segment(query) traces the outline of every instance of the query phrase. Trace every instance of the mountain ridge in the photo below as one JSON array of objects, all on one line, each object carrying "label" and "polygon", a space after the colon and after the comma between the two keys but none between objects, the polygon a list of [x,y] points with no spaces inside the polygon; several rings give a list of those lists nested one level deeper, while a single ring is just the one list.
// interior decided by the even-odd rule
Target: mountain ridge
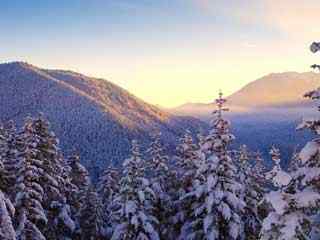
[{"label": "mountain ridge", "polygon": [[[303,94],[308,91],[318,87],[320,84],[320,75],[313,72],[306,72],[302,73],[294,72],[284,72],[280,73],[271,73],[247,84],[239,90],[227,97],[228,105],[233,113],[243,113],[265,108],[278,108],[289,107],[314,106],[310,102],[303,98]],[[169,110],[173,113],[181,115],[187,115],[200,117],[208,114],[214,107],[213,103],[188,103]]]},{"label": "mountain ridge", "polygon": [[11,63],[0,64],[0,121],[7,121],[11,119],[21,124],[24,118],[29,115],[34,116],[41,112],[45,115],[52,124],[53,129],[61,140],[63,150],[68,154],[75,150],[79,151],[84,163],[88,166],[90,161],[94,160],[99,166],[103,167],[110,162],[119,163],[128,155],[131,139],[141,140],[142,145],[146,145],[150,140],[150,135],[154,130],[163,132],[162,140],[166,147],[173,149],[178,137],[184,133],[185,129],[189,129],[195,133],[201,128],[207,128],[206,124],[193,117],[179,117],[159,109],[152,105],[147,103],[115,84],[100,78],[95,78],[67,70],[57,70],[43,69],[24,62],[15,62]]}]

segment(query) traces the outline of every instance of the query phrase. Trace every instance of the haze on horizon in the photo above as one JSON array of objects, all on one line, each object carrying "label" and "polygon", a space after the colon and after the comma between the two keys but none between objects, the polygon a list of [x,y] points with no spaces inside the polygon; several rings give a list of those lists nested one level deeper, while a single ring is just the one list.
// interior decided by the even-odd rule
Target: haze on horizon
[{"label": "haze on horizon", "polygon": [[240,1],[234,0],[165,0],[161,1],[141,0],[93,0],[89,2],[83,0],[13,1],[0,1],[0,24],[2,31],[0,36],[1,48],[1,62],[14,61],[26,61],[39,67],[68,69],[94,76],[105,78],[127,89],[134,94],[148,102],[166,107],[172,107],[188,102],[211,102],[220,88],[228,95],[239,89],[247,83],[272,72],[297,71],[310,71],[309,66],[317,61],[316,56],[311,55],[307,49],[311,42],[319,39],[319,30],[317,24],[320,2],[315,0],[300,1],[296,0],[284,0],[280,1],[268,0],[255,1],[245,0]]}]

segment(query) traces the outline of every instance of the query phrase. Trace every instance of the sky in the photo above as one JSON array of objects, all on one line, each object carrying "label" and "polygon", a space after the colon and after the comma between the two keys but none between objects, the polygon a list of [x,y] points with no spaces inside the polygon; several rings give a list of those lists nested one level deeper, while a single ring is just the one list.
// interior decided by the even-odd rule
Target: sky
[{"label": "sky", "polygon": [[74,70],[92,76],[105,78],[123,87],[149,103],[170,108],[189,102],[212,102],[220,88],[228,96],[251,81],[273,72],[297,71],[302,72],[311,70],[309,66],[320,60],[307,49],[313,40],[319,40],[320,0],[160,0],[54,0],[40,1],[0,0],[0,62],[25,61],[37,66],[47,68]]}]

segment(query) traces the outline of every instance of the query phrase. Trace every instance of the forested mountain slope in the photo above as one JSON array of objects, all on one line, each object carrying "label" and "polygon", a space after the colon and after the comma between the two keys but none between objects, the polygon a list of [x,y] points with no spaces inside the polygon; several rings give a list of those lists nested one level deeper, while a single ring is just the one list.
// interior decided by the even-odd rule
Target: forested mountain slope
[{"label": "forested mountain slope", "polygon": [[189,117],[176,117],[140,100],[125,90],[106,80],[94,78],[70,71],[42,69],[24,62],[13,62],[15,63],[0,64],[0,121],[14,120],[21,123],[27,115],[34,116],[41,111],[52,124],[52,128],[59,137],[64,151],[68,154],[74,151],[78,151],[86,165],[90,162],[94,162],[99,166],[103,166],[112,161],[116,163],[123,160],[128,154],[130,141],[137,138],[143,144],[148,142],[153,131],[158,130],[162,131],[162,139],[167,149],[172,149],[178,137],[187,129],[196,132],[200,128],[206,128],[206,124],[196,119]]}]

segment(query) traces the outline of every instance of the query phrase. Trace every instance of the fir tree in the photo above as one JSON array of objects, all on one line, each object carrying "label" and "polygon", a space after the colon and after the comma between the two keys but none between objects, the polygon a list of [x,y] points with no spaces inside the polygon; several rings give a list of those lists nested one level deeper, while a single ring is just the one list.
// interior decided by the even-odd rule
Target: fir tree
[{"label": "fir tree", "polygon": [[289,174],[282,170],[280,163],[280,155],[279,150],[274,147],[269,151],[275,164],[274,168],[268,173],[268,177],[273,179],[272,180],[276,189],[265,195],[265,199],[271,206],[271,210],[268,215],[264,220],[262,225],[261,238],[266,240],[273,239],[309,239],[312,228],[312,219],[309,214],[315,209],[320,199],[320,195],[313,190],[311,186],[302,186],[305,184],[299,178],[299,174],[293,173]]},{"label": "fir tree", "polygon": [[5,240],[16,240],[16,234],[13,225],[12,218],[14,214],[14,209],[10,200],[3,194],[1,190],[0,191],[0,239]]},{"label": "fir tree", "polygon": [[118,208],[113,211],[112,218],[115,223],[112,235],[112,240],[155,240],[159,240],[159,234],[156,229],[157,229],[158,221],[152,214],[153,209],[152,204],[155,198],[155,194],[150,187],[150,183],[144,176],[145,170],[143,166],[140,152],[137,144],[134,140],[132,143],[132,150],[131,157],[126,160],[123,165],[124,168],[123,172],[123,176],[120,181],[120,190],[116,200],[118,203]]},{"label": "fir tree", "polygon": [[264,159],[261,157],[261,153],[259,151],[257,152],[256,153],[254,159],[254,163],[252,171],[254,175],[255,180],[258,184],[264,188],[265,188],[266,184],[266,180],[265,175],[267,171],[266,167],[264,163]]},{"label": "fir tree", "polygon": [[182,230],[181,239],[218,239],[222,240],[229,239],[239,239],[243,233],[243,224],[241,220],[245,204],[240,197],[242,186],[237,182],[236,173],[236,167],[228,152],[228,146],[234,138],[229,129],[230,125],[229,121],[225,120],[222,116],[223,111],[228,111],[224,106],[226,101],[220,92],[219,97],[216,101],[217,109],[214,113],[214,118],[212,122],[212,128],[202,148],[206,155],[205,163],[198,170],[197,176],[193,183],[193,192],[187,194],[184,198],[191,198],[195,199],[192,205],[192,214],[186,222]]},{"label": "fir tree", "polygon": [[106,169],[102,174],[99,181],[98,186],[98,191],[102,204],[103,215],[104,221],[104,232],[103,232],[105,236],[110,236],[112,231],[113,225],[113,224],[111,220],[111,213],[116,204],[114,201],[119,192],[119,185],[120,177],[119,170],[111,166],[110,166],[106,168]]},{"label": "fir tree", "polygon": [[19,177],[17,180],[17,193],[15,201],[16,213],[15,225],[17,226],[17,239],[22,240],[34,239],[35,240],[45,240],[44,232],[43,230],[48,221],[43,205],[45,191],[41,184],[41,176],[44,170],[40,167],[42,162],[37,159],[37,152],[36,148],[38,141],[33,137],[34,131],[30,122],[27,122],[22,132],[19,136],[24,143],[24,149],[22,149],[18,157],[22,160],[23,165],[19,171]]},{"label": "fir tree", "polygon": [[[300,152],[299,154],[294,155],[293,162],[292,166],[293,172],[292,174],[296,184],[299,184],[300,191],[308,191],[309,195],[314,197],[314,201],[310,203],[308,207],[304,212],[307,212],[308,214],[311,227],[311,232],[309,235],[310,238],[313,237],[316,239],[320,237],[319,223],[316,223],[315,219],[319,218],[320,214],[318,210],[319,208],[319,203],[316,198],[320,192],[320,186],[319,182],[320,178],[320,138],[317,137],[306,144]],[[302,123],[297,126],[297,130],[301,130],[305,129],[309,130],[315,134],[316,136],[320,136],[320,121],[317,117],[312,119],[304,119]],[[320,98],[320,88],[308,92],[303,96],[316,102],[318,102]],[[318,43],[312,43],[311,49],[318,51],[316,47]],[[306,228],[304,232],[309,232],[310,228]],[[318,111],[320,111],[320,107],[318,105]],[[310,218],[314,220],[312,221],[310,219]]]},{"label": "fir tree", "polygon": [[188,191],[192,185],[192,181],[195,175],[200,163],[199,164],[198,147],[193,141],[193,139],[189,131],[187,131],[184,136],[180,139],[180,143],[177,147],[177,153],[178,155],[176,159],[179,175],[178,173],[179,178],[182,183],[182,187],[184,191]]},{"label": "fir tree", "polygon": [[161,133],[155,133],[153,136],[153,140],[147,150],[149,156],[148,165],[149,170],[147,174],[150,180],[151,187],[155,194],[155,200],[153,205],[154,209],[153,213],[159,222],[160,227],[158,230],[161,235],[161,238],[173,238],[174,231],[171,217],[174,213],[173,198],[176,190],[175,187],[175,173],[170,169],[168,164],[169,158],[165,153],[160,141]]},{"label": "fir tree", "polygon": [[91,183],[90,177],[88,172],[86,168],[81,164],[79,155],[75,154],[70,157],[68,161],[71,169],[70,172],[70,176],[72,184],[78,187],[80,192],[87,192],[88,189]]},{"label": "fir tree", "polygon": [[299,151],[298,153],[297,148],[295,148],[290,161],[288,171],[290,172],[294,172],[298,170],[301,166],[299,156]]},{"label": "fir tree", "polygon": [[2,183],[1,188],[13,201],[16,193],[16,182],[18,178],[22,163],[20,158],[18,156],[20,151],[24,144],[21,139],[18,138],[18,135],[13,121],[10,121],[3,126],[1,126],[0,133],[0,158],[3,165],[1,177],[0,179]]},{"label": "fir tree", "polygon": [[81,240],[98,240],[103,238],[104,232],[104,222],[102,208],[102,204],[98,195],[91,185],[87,190],[87,191],[82,197],[82,201],[83,203],[80,210],[80,218]]},{"label": "fir tree", "polygon": [[98,187],[98,192],[102,200],[102,203],[105,204],[112,202],[115,196],[119,191],[119,181],[120,179],[119,170],[112,166],[108,166],[104,172],[102,174],[99,180]]},{"label": "fir tree", "polygon": [[241,145],[238,158],[239,160],[239,180],[243,185],[241,196],[242,200],[246,203],[245,212],[242,216],[242,220],[244,223],[244,233],[245,239],[256,239],[256,238],[260,231],[261,223],[261,219],[260,219],[258,206],[263,197],[264,192],[263,188],[256,179],[256,172],[254,172],[254,169],[249,162],[252,156],[245,145]]},{"label": "fir tree", "polygon": [[57,239],[64,238],[66,234],[70,235],[73,230],[74,224],[72,224],[72,219],[70,215],[69,207],[64,191],[65,180],[63,177],[64,160],[59,148],[59,142],[54,133],[50,129],[50,124],[41,114],[38,118],[26,120],[32,130],[32,134],[35,142],[34,146],[36,153],[35,159],[37,159],[42,170],[40,183],[44,191],[43,205],[47,213],[48,225],[45,229],[45,235],[47,239]]},{"label": "fir tree", "polygon": [[[190,132],[186,130],[186,132],[179,142],[180,142],[176,149],[177,153],[176,162],[177,172],[178,172],[176,188],[177,189],[176,193],[173,198],[176,211],[172,221],[175,225],[175,228],[179,230],[187,220],[190,215],[192,215],[192,211],[191,206],[194,200],[192,197],[184,198],[185,195],[193,191],[193,187],[192,184],[197,172],[201,162],[199,160],[199,146],[194,143]],[[204,135],[199,135],[199,138],[204,139]]]},{"label": "fir tree", "polygon": [[74,239],[80,239],[81,230],[79,225],[81,225],[80,220],[81,215],[80,211],[83,207],[85,203],[83,196],[88,192],[89,187],[91,183],[88,171],[80,162],[80,157],[76,154],[69,157],[68,161],[67,170],[69,178],[68,185],[69,193],[67,196],[71,209],[72,215],[75,221],[76,229],[74,235]]}]

